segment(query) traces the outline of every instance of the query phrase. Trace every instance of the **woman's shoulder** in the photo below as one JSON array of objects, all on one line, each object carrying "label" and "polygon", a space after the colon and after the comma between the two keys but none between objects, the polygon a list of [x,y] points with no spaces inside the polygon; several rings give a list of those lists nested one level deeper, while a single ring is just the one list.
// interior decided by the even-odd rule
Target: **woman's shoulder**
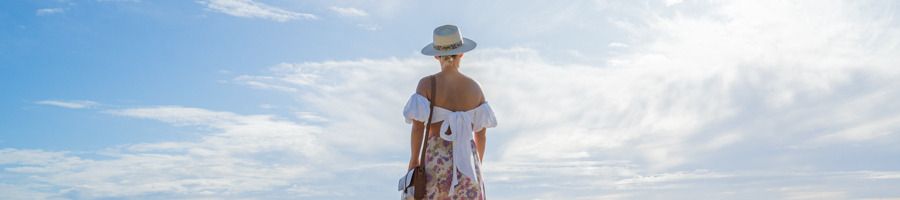
[{"label": "woman's shoulder", "polygon": [[430,96],[430,89],[432,84],[431,81],[431,77],[435,75],[427,75],[429,76],[421,77],[417,85],[416,92],[417,93],[423,96]]},{"label": "woman's shoulder", "polygon": [[[463,75],[457,78],[452,78],[452,82],[447,82],[446,80],[442,81],[441,80],[437,81],[438,87],[442,83],[450,83],[457,86],[453,88],[464,89],[456,94],[466,94],[464,96],[474,96],[478,98],[480,102],[484,102],[484,95],[479,82],[465,75]],[[432,78],[437,75],[429,75],[421,78],[418,82],[416,92],[421,95],[427,97],[431,97],[432,83]],[[440,79],[439,77],[436,78]]]},{"label": "woman's shoulder", "polygon": [[480,86],[480,83],[474,79],[471,78],[467,76],[463,76],[466,81],[466,85],[471,93],[476,94],[482,103],[484,100],[484,94]]}]

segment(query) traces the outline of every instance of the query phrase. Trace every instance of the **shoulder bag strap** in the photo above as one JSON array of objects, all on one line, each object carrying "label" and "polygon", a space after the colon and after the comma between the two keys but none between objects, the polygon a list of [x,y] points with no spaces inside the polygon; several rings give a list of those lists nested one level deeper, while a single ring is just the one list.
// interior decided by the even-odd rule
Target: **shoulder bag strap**
[{"label": "shoulder bag strap", "polygon": [[428,119],[424,126],[426,126],[425,131],[423,134],[422,143],[419,153],[419,166],[416,167],[416,171],[414,177],[414,182],[415,188],[414,195],[414,199],[419,200],[424,199],[426,194],[425,187],[426,186],[425,169],[426,164],[425,161],[425,155],[427,147],[428,135],[430,131],[430,127],[434,113],[434,102],[436,94],[436,79],[433,74],[431,77],[431,89],[430,110]]},{"label": "shoulder bag strap", "polygon": [[428,120],[425,124],[426,129],[423,134],[423,138],[422,147],[420,151],[419,157],[419,164],[423,166],[425,165],[425,157],[424,155],[427,147],[428,135],[430,132],[430,126],[432,122],[432,118],[434,114],[434,108],[436,93],[436,79],[433,74],[430,79],[431,79],[431,99],[429,99],[430,103],[430,108]]}]

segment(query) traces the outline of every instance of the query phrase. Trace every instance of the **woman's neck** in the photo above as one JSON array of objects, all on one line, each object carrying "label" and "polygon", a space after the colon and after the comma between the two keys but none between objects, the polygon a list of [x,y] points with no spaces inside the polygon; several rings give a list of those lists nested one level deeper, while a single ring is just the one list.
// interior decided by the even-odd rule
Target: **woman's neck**
[{"label": "woman's neck", "polygon": [[442,66],[441,68],[441,72],[439,73],[450,74],[459,74],[459,67],[457,66]]}]

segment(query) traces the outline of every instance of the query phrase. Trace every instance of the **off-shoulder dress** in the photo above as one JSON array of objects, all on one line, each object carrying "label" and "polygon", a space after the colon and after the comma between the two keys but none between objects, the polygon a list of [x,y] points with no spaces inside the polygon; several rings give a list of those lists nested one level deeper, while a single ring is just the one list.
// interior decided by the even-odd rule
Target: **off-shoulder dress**
[{"label": "off-shoulder dress", "polygon": [[[483,103],[474,109],[463,111],[454,111],[437,106],[434,107],[434,115],[431,123],[441,123],[439,136],[428,136],[428,142],[425,154],[426,188],[426,199],[484,199],[483,181],[481,177],[481,163],[475,150],[474,133],[485,128],[495,127],[497,122],[493,111],[487,102]],[[429,109],[431,102],[425,97],[416,93],[410,97],[404,108],[403,114],[408,124],[414,121],[426,122],[430,114]]]}]

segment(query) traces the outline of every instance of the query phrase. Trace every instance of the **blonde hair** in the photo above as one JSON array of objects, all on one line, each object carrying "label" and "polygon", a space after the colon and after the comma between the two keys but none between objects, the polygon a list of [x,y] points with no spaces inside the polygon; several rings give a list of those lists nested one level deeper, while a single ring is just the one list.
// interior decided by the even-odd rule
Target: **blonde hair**
[{"label": "blonde hair", "polygon": [[454,60],[458,57],[460,56],[458,55],[447,55],[445,56],[438,56],[441,60],[441,62],[448,61],[453,62],[453,60]]}]

